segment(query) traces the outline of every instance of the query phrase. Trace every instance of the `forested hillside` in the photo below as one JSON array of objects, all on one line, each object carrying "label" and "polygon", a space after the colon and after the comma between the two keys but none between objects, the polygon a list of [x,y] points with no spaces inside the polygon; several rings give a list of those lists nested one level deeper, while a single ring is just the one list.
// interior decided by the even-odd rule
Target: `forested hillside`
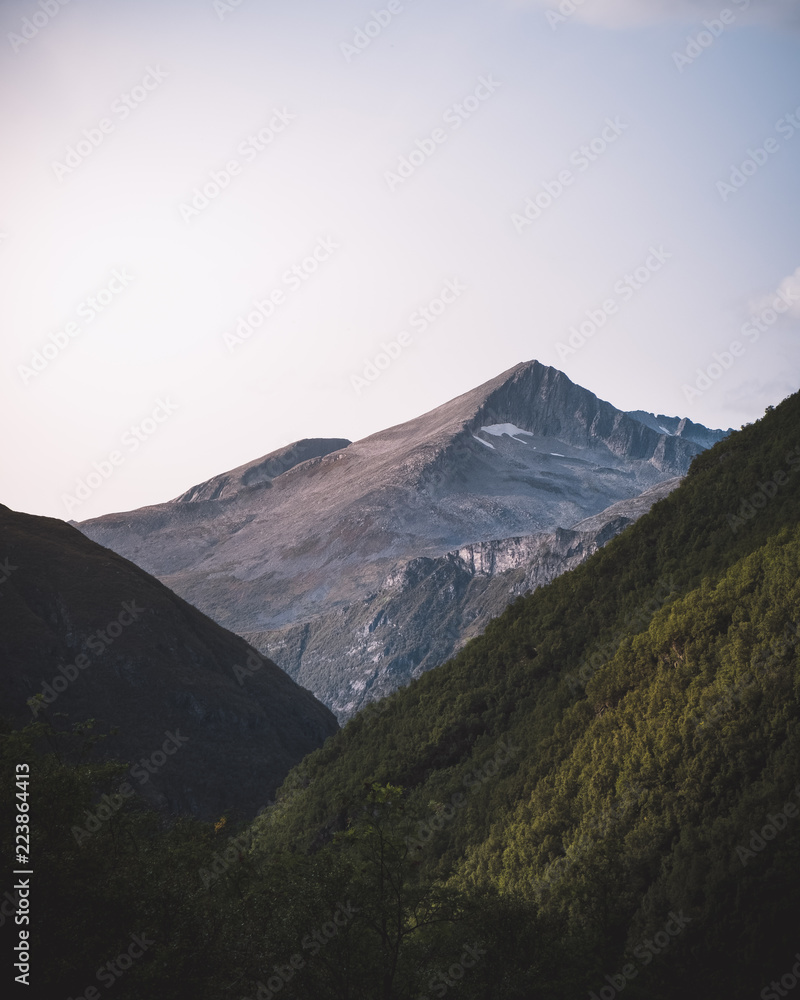
[{"label": "forested hillside", "polygon": [[[39,832],[33,848],[41,877],[39,917],[42,936],[68,907],[76,916],[43,963],[52,984],[77,994],[95,981],[97,966],[122,948],[132,931],[149,933],[154,945],[116,984],[115,997],[385,998],[452,997],[503,1000],[594,998],[752,997],[785,995],[800,940],[800,393],[695,459],[685,483],[583,565],[515,603],[451,661],[362,712],[291,772],[277,800],[234,842],[222,817],[216,827],[182,821],[170,826],[128,803],[87,842],[77,845],[68,830],[111,783],[95,765],[60,763],[52,754],[37,757]],[[27,734],[4,738],[4,758],[19,759]]]}]

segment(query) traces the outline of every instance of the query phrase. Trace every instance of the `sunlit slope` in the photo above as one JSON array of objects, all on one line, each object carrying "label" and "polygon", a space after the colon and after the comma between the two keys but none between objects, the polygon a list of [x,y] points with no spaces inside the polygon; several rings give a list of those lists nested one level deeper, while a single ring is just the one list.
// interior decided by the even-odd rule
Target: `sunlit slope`
[{"label": "sunlit slope", "polygon": [[[638,976],[627,984],[628,996],[666,996],[689,981],[715,995],[743,995],[764,985],[765,970],[790,958],[800,874],[800,817],[792,827],[800,777],[800,395],[796,394],[760,420],[696,458],[686,482],[586,563],[512,606],[448,663],[355,717],[337,736],[293,771],[283,788],[281,807],[261,822],[265,841],[319,842],[360,813],[368,781],[405,786],[408,813],[419,820],[420,863],[431,879],[442,878],[466,894],[488,888],[523,909],[542,938],[530,953],[531,977],[545,989],[581,989],[632,962]],[[690,918],[669,941],[669,963],[635,956],[641,941],[661,933],[673,910]],[[479,782],[454,813],[451,798],[488,767],[493,779]],[[501,744],[520,748],[500,766],[490,767]]]}]

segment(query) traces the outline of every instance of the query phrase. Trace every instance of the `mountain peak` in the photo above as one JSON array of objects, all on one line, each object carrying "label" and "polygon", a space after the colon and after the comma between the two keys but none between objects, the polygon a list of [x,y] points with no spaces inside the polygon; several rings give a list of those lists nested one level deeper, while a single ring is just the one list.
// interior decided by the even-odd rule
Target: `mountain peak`
[{"label": "mountain peak", "polygon": [[314,438],[298,442],[200,484],[170,503],[86,522],[79,527],[91,537],[133,559],[225,625],[246,632],[279,627],[364,597],[375,590],[399,560],[424,556],[437,558],[471,543],[551,531],[596,515],[617,501],[630,500],[667,479],[684,475],[703,446],[685,436],[654,429],[572,382],[563,372],[532,359],[517,365],[425,414],[349,444],[345,439]]},{"label": "mountain peak", "polygon": [[711,430],[686,418],[657,417],[644,411],[623,412],[572,381],[563,371],[534,360],[520,363],[480,385],[413,419],[362,439],[355,447],[372,453],[403,442],[408,451],[425,455],[427,464],[438,464],[441,454],[456,444],[462,452],[467,438],[474,438],[490,448],[506,427],[509,438],[516,432],[573,445],[577,448],[603,446],[612,454],[651,462],[659,471],[671,476],[683,474],[694,455],[725,437],[731,431]]},{"label": "mountain peak", "polygon": [[683,474],[694,455],[724,437],[730,431],[710,430],[685,418],[662,418],[668,423],[660,427],[659,419],[642,411],[625,413],[574,382],[560,370],[533,360],[521,363],[418,420],[425,421],[434,413],[449,413],[461,422],[459,446],[463,449],[464,436],[468,435],[490,448],[496,448],[495,438],[506,436],[520,442],[526,436],[530,445],[536,447],[536,438],[584,449],[606,449],[613,456],[650,462],[659,472],[672,476]]}]

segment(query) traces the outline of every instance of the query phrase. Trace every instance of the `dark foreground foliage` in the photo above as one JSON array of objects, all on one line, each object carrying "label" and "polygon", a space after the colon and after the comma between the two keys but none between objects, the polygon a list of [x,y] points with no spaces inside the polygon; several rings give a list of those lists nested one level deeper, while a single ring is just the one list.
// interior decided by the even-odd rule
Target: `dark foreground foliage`
[{"label": "dark foreground foliage", "polygon": [[[127,798],[87,837],[76,836],[107,795],[113,800],[124,768],[79,758],[86,731],[60,749],[44,723],[1,736],[3,801],[11,801],[15,763],[31,762],[34,881],[33,957],[42,996],[79,998],[92,985],[107,993],[98,973],[127,952],[134,934],[152,943],[113,982],[114,997],[345,1000],[433,997],[494,1000],[644,998],[781,996],[769,983],[789,982],[800,938],[800,404],[800,394],[696,459],[683,485],[581,567],[516,603],[449,662],[359,715],[290,774],[277,801],[245,830],[160,817]],[[5,855],[13,845],[7,824],[1,832]]]}]

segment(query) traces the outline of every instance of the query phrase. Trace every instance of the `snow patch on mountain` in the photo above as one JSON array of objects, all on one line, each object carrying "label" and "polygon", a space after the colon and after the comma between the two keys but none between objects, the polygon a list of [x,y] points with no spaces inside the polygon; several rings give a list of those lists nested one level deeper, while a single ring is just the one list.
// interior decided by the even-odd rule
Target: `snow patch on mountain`
[{"label": "snow patch on mountain", "polygon": [[[513,439],[519,441],[519,439],[516,435],[521,434],[526,435],[531,437],[535,436],[532,432],[526,431],[512,423],[501,423],[482,426],[481,430],[493,436],[500,437],[507,435]],[[520,441],[520,443],[528,443],[526,442]]]}]

